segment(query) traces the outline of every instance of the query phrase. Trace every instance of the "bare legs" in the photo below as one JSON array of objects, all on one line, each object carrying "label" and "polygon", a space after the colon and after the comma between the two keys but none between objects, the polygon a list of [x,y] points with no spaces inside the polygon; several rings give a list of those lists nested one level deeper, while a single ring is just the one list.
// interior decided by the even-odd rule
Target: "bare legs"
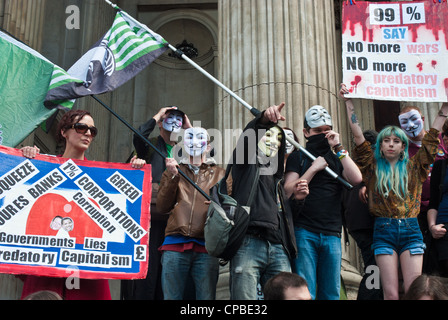
[{"label": "bare legs", "polygon": [[376,258],[377,264],[380,270],[381,283],[383,288],[384,298],[386,300],[399,300],[399,264],[400,264],[403,277],[404,290],[406,292],[414,280],[422,273],[423,254],[411,255],[409,250],[405,250],[400,256],[398,260],[398,254],[394,251],[392,255],[377,255]]}]

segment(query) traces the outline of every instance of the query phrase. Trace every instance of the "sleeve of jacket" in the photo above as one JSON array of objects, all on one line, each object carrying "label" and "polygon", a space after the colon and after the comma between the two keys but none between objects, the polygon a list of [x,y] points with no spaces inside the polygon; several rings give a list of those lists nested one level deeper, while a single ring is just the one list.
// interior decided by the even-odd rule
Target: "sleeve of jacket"
[{"label": "sleeve of jacket", "polygon": [[174,207],[177,201],[177,194],[178,186],[180,179],[180,175],[174,176],[174,178],[170,172],[166,170],[163,174],[160,182],[159,189],[156,202],[156,207],[159,212],[163,212],[170,213]]},{"label": "sleeve of jacket", "polygon": [[[134,146],[138,157],[141,159],[145,159],[149,147],[140,137],[135,134],[134,133],[133,142]],[[139,127],[138,131],[145,137],[148,138],[149,136],[153,131],[156,125],[156,119],[152,118]]]},{"label": "sleeve of jacket", "polygon": [[433,128],[431,128],[424,137],[422,141],[422,146],[417,152],[411,159],[410,162],[413,162],[415,167],[419,169],[418,171],[420,174],[420,181],[423,182],[427,179],[430,172],[430,166],[435,162],[438,146],[440,142],[438,138],[439,133],[440,132]]}]

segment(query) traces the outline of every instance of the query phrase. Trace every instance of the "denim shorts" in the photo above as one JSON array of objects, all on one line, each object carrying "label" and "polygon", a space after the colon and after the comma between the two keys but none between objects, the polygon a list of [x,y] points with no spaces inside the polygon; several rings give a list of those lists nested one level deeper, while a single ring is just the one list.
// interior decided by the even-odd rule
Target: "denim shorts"
[{"label": "denim shorts", "polygon": [[423,241],[423,237],[419,226],[417,218],[398,219],[377,217],[375,221],[373,240],[372,248],[375,255],[385,254],[390,255],[395,251],[400,256],[404,251],[409,250],[411,255],[423,254],[426,247]]}]

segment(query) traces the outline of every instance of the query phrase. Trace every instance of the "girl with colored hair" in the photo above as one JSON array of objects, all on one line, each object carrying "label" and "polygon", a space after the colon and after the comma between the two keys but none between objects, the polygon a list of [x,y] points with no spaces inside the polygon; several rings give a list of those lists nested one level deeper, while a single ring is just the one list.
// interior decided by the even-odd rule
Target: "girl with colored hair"
[{"label": "girl with colored hair", "polygon": [[354,106],[352,101],[343,96],[349,92],[343,84],[339,93],[346,103],[347,113],[356,146],[354,159],[363,174],[363,181],[367,187],[367,198],[370,212],[375,218],[375,222],[372,248],[380,271],[380,276],[385,300],[399,300],[399,265],[401,268],[405,293],[411,284],[422,272],[423,255],[425,247],[417,219],[420,209],[420,201],[423,182],[427,179],[430,168],[435,159],[439,142],[438,135],[448,115],[448,103],[444,103],[433,123],[432,128],[427,132],[422,141],[422,146],[414,157],[408,158],[409,139],[401,128],[394,126],[388,126],[378,134],[375,151],[365,139],[354,111]]}]

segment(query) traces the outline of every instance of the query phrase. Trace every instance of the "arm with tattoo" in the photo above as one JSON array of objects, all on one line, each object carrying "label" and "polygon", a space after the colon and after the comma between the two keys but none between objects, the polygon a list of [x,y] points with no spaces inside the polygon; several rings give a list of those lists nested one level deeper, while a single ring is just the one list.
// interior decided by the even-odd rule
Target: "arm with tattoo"
[{"label": "arm with tattoo", "polygon": [[357,116],[356,116],[354,107],[353,103],[351,99],[347,99],[344,95],[348,93],[348,91],[345,85],[341,84],[340,96],[345,102],[346,103],[347,115],[352,133],[354,137],[354,141],[357,146],[363,143],[365,140],[362,129],[361,129]]}]

